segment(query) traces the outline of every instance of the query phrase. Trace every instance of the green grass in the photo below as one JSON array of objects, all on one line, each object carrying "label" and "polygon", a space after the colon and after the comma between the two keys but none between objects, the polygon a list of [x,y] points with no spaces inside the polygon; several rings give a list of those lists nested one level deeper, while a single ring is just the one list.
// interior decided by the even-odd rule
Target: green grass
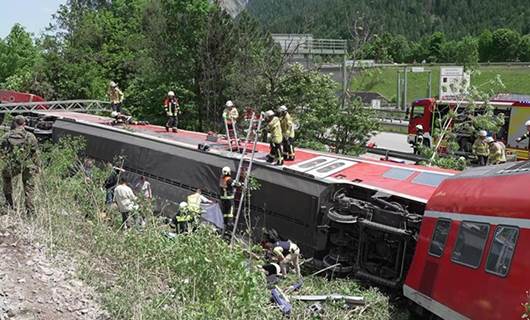
[{"label": "green grass", "polygon": [[[484,66],[479,68],[477,73],[473,74],[471,80],[472,85],[477,86],[481,86],[481,90],[486,90],[493,87],[487,83],[499,75],[505,87],[496,91],[500,92],[526,94],[530,95],[530,68],[523,66]],[[374,91],[384,95],[388,100],[396,101],[397,85],[397,71],[403,68],[389,67],[376,70],[370,69],[356,76],[352,82],[352,89],[358,91]],[[414,73],[408,72],[408,88],[407,101],[412,101],[416,99],[428,97],[428,73]],[[439,88],[440,66],[426,67],[424,68],[432,70],[432,95],[438,95]]]}]

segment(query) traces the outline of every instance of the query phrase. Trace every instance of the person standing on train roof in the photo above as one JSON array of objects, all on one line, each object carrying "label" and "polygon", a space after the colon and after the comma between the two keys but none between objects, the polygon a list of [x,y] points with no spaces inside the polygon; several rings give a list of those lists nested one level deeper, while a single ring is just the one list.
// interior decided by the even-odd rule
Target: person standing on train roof
[{"label": "person standing on train roof", "polygon": [[528,144],[527,148],[530,154],[530,119],[525,122],[526,130],[527,132],[523,135],[520,137],[516,139],[517,144],[518,143],[526,139],[528,139]]},{"label": "person standing on train roof", "polygon": [[278,108],[278,113],[280,121],[282,132],[283,141],[282,141],[284,156],[286,160],[295,160],[295,153],[293,143],[294,143],[295,133],[294,124],[286,106],[283,105]]},{"label": "person standing on train roof", "polygon": [[178,115],[180,112],[179,103],[178,99],[173,91],[169,91],[164,101],[164,107],[167,117],[167,121],[165,125],[166,131],[169,132],[170,127],[173,133],[178,131]]},{"label": "person standing on train roof", "polygon": [[269,110],[264,113],[265,120],[267,123],[267,130],[271,136],[270,149],[270,153],[268,157],[268,162],[274,162],[278,165],[283,165],[283,159],[282,144],[283,138],[281,124],[279,119],[272,110]]},{"label": "person standing on train roof", "polygon": [[124,94],[123,93],[118,87],[117,83],[113,81],[110,81],[109,86],[108,92],[107,94],[111,104],[112,111],[116,112],[121,113],[121,109],[124,98]]},{"label": "person standing on train roof", "polygon": [[239,117],[239,113],[234,103],[230,100],[228,100],[225,105],[222,116],[225,121],[227,121],[227,124],[233,124],[235,125]]},{"label": "person standing on train roof", "polygon": [[472,146],[472,153],[476,156],[478,160],[478,164],[481,166],[485,166],[487,163],[490,152],[489,149],[488,142],[486,141],[487,137],[487,133],[485,130],[481,130],[478,132],[478,136],[474,142]]}]

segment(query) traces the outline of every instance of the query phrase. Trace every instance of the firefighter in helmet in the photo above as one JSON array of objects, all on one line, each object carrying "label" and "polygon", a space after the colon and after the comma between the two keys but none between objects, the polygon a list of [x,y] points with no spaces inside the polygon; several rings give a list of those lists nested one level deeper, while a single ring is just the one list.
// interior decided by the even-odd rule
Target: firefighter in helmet
[{"label": "firefighter in helmet", "polygon": [[234,213],[234,202],[235,188],[236,184],[231,175],[231,171],[230,167],[223,167],[219,182],[220,190],[221,207],[223,214],[224,219],[225,229],[227,229],[231,227],[233,223]]},{"label": "firefighter in helmet", "polygon": [[172,132],[177,132],[178,122],[178,115],[180,111],[179,107],[179,103],[178,99],[173,91],[169,91],[165,100],[164,101],[164,107],[166,114],[168,118],[165,126],[167,133],[171,127]]},{"label": "firefighter in helmet", "polygon": [[488,144],[487,139],[487,132],[484,130],[480,130],[477,138],[473,144],[472,146],[472,150],[473,154],[477,157],[479,166],[483,166],[487,164],[488,157],[490,153]]},{"label": "firefighter in helmet", "polygon": [[420,155],[420,147],[424,145],[424,130],[422,125],[421,124],[417,124],[415,128],[416,128],[416,135],[415,135],[413,144],[414,154],[418,155],[419,153]]},{"label": "firefighter in helmet", "polygon": [[528,139],[528,148],[530,154],[530,120],[527,120],[525,123],[526,129],[526,133],[520,137],[516,139],[516,143],[517,141],[518,143],[526,139]]},{"label": "firefighter in helmet", "polygon": [[184,201],[179,204],[179,207],[176,215],[174,219],[175,223],[176,231],[178,233],[182,233],[186,232],[191,229],[190,228],[194,218],[193,213],[190,209],[187,202]]},{"label": "firefighter in helmet", "polygon": [[506,149],[505,145],[501,141],[497,141],[492,137],[487,137],[485,140],[488,145],[489,150],[488,163],[492,165],[501,164],[506,162]]},{"label": "firefighter in helmet", "polygon": [[291,115],[290,115],[286,106],[284,105],[279,107],[277,112],[279,116],[282,132],[283,141],[282,141],[284,156],[286,160],[295,160],[295,153],[293,144],[295,136],[295,132],[294,125]]},{"label": "firefighter in helmet", "polygon": [[121,109],[124,98],[124,94],[123,93],[118,87],[117,83],[113,81],[110,81],[109,86],[108,92],[107,94],[110,101],[112,110],[121,113]]},{"label": "firefighter in helmet", "polygon": [[283,159],[282,144],[283,138],[281,124],[279,119],[272,110],[265,111],[264,117],[267,124],[267,129],[271,137],[270,146],[270,153],[268,157],[268,162],[274,162],[278,165],[283,165]]}]

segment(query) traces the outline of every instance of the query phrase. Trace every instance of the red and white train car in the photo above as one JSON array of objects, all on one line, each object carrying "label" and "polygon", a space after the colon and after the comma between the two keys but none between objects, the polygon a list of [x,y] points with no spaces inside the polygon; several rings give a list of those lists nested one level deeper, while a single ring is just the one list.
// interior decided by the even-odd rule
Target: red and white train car
[{"label": "red and white train car", "polygon": [[523,313],[522,304],[528,300],[527,292],[530,288],[530,168],[530,162],[520,162],[496,166],[473,169],[444,180],[428,202],[422,223],[414,258],[408,273],[404,287],[404,295],[443,319],[520,319]]}]

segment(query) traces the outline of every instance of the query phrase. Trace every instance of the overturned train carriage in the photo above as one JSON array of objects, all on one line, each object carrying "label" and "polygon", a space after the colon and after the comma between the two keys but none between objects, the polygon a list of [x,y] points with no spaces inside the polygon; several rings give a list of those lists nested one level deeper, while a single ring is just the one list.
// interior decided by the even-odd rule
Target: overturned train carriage
[{"label": "overturned train carriage", "polygon": [[[435,189],[434,185],[418,185],[419,196],[410,196],[410,182],[426,174],[439,174],[443,177],[452,173],[441,172],[416,171],[414,166],[384,164],[380,161],[364,161],[358,158],[335,158],[331,155],[314,153],[305,149],[296,155],[303,159],[281,168],[271,166],[258,157],[251,174],[259,181],[260,189],[252,193],[251,222],[256,237],[262,236],[262,230],[274,230],[281,238],[293,240],[300,246],[305,257],[315,257],[314,261],[324,265],[341,264],[334,272],[352,275],[381,285],[396,288],[403,282],[409,265],[412,258],[426,200]],[[228,165],[235,170],[239,162],[238,158],[231,153],[216,151],[214,144],[208,152],[197,149],[197,141],[186,137],[182,139],[166,139],[162,133],[150,134],[146,128],[118,129],[107,125],[75,120],[59,119],[53,123],[53,140],[66,136],[83,136],[87,143],[87,155],[101,161],[110,162],[119,157],[124,159],[123,168],[135,175],[143,175],[150,178],[154,192],[159,198],[176,202],[182,200],[195,188],[200,188],[211,197],[218,198],[218,184],[221,168]],[[301,168],[314,162],[319,163],[323,161],[331,161],[332,174],[326,177]],[[376,166],[382,175],[375,182],[390,179],[398,172],[398,179],[391,180],[388,188],[369,186],[367,182],[376,175],[370,166]],[[359,171],[352,179],[351,172],[336,169],[339,164],[357,165]],[[261,145],[258,150],[265,150],[267,146]]]}]

